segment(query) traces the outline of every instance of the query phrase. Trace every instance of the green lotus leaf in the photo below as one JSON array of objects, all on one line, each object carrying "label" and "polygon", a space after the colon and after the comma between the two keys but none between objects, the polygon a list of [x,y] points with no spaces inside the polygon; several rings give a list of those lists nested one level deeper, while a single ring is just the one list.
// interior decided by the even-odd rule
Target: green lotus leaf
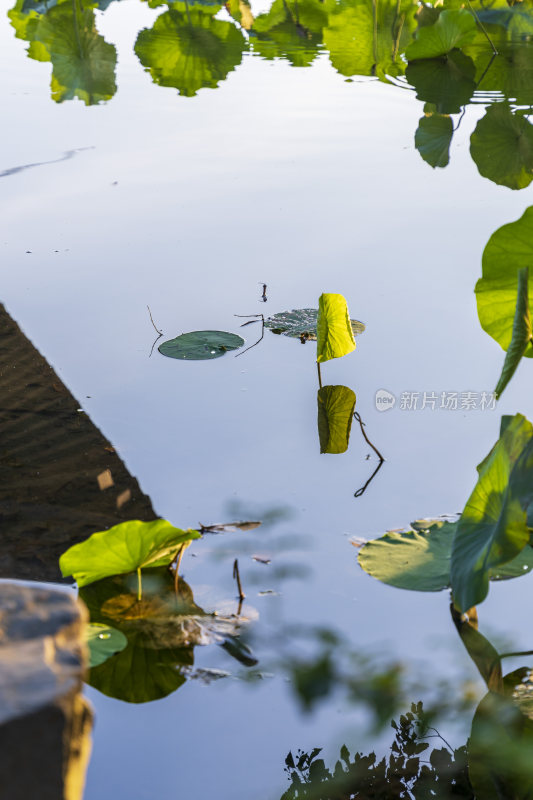
[{"label": "green lotus leaf", "polygon": [[529,185],[533,179],[533,125],[523,116],[517,112],[513,112],[507,103],[498,103],[489,107],[484,117],[480,120],[471,136],[470,152],[480,174],[497,184],[506,186],[514,190],[522,189]]},{"label": "green lotus leaf", "polygon": [[177,529],[165,520],[160,519],[152,522],[128,521],[117,525],[107,530],[95,533],[86,540],[69,548],[60,558],[59,564],[63,577],[72,576],[80,588],[109,576],[127,573],[150,566],[168,565],[174,558],[181,547],[200,537],[198,531]]},{"label": "green lotus leaf", "polygon": [[[480,83],[479,91],[484,93],[488,102],[494,102],[495,96],[502,96],[510,101],[519,105],[533,105],[533,47],[526,41],[521,43],[495,40],[499,54],[496,59],[482,32],[478,32],[476,39],[472,44],[464,49],[465,54],[471,58],[475,64],[475,81]],[[491,37],[495,38],[492,30]]]},{"label": "green lotus leaf", "polygon": [[473,41],[476,35],[476,23],[473,15],[464,9],[442,11],[434,25],[421,27],[417,32],[415,40],[407,48],[405,54],[408,61],[433,58],[446,55],[455,48],[460,48]]},{"label": "green lotus leaf", "polygon": [[320,0],[288,0],[274,0],[268,12],[256,17],[250,31],[251,41],[254,52],[264,59],[284,58],[296,67],[305,67],[310,65],[318,54],[322,41],[322,29],[328,22],[328,6],[332,6],[331,0],[324,2]]},{"label": "green lotus leaf", "polygon": [[446,167],[449,162],[449,150],[453,135],[453,122],[449,116],[433,113],[426,115],[420,119],[418,128],[415,134],[415,146],[424,160],[432,167]]},{"label": "green lotus leaf", "polygon": [[89,623],[86,628],[86,640],[89,650],[89,665],[91,668],[99,665],[103,663],[109,658],[124,649],[129,644],[126,636],[115,628],[99,623]]},{"label": "green lotus leaf", "polygon": [[[465,611],[481,602],[488,594],[489,573],[499,573],[506,563],[522,554],[531,537],[527,522],[527,507],[533,498],[533,463],[522,461],[520,457],[533,437],[533,425],[519,413],[507,425],[496,445],[480,466],[478,481],[459,519],[452,549],[451,582],[455,605],[460,611]],[[525,480],[529,495],[524,496],[523,484]]]},{"label": "green lotus leaf", "polygon": [[[412,523],[411,530],[390,532],[379,538],[368,542],[359,551],[358,562],[365,572],[384,583],[398,588],[426,592],[436,592],[450,587],[451,583],[450,571],[452,548],[457,529],[457,523],[440,520],[424,520],[419,523]],[[533,548],[527,547],[512,560],[490,572],[490,580],[503,580],[518,577],[533,570]]]},{"label": "green lotus leaf", "polygon": [[418,99],[428,103],[434,104],[436,112],[446,115],[459,112],[463,106],[469,103],[476,88],[475,80],[476,68],[473,60],[459,50],[454,50],[446,58],[434,58],[410,62],[407,67],[406,74],[407,81],[416,89]]},{"label": "green lotus leaf", "polygon": [[348,448],[351,428],[356,401],[356,395],[349,387],[339,385],[335,386],[325,386],[320,388],[317,395],[318,411],[318,427],[321,453],[337,454],[344,453]]},{"label": "green lotus leaf", "polygon": [[241,348],[245,341],[238,335],[226,332],[206,330],[207,331],[196,331],[184,334],[161,344],[158,349],[161,354],[172,358],[183,360],[205,360],[219,358],[229,351]]},{"label": "green lotus leaf", "polygon": [[333,293],[323,293],[319,299],[319,304],[317,326],[317,362],[320,363],[349,354],[356,346],[346,301],[342,295]]},{"label": "green lotus leaf", "polygon": [[533,16],[530,5],[523,6],[521,2],[519,5],[488,8],[480,8],[476,13],[483,24],[488,27],[497,26],[504,29],[508,40],[514,42],[522,42],[530,39],[533,34]]},{"label": "green lotus leaf", "polygon": [[12,21],[17,31],[17,36],[30,42],[28,56],[40,61],[51,61],[53,67],[51,85],[52,97],[57,103],[76,97],[89,106],[111,99],[116,92],[115,71],[117,55],[115,47],[105,41],[96,29],[94,9],[79,7],[76,0],[71,3],[61,3],[49,9],[46,14],[37,15],[34,10],[24,14],[13,12]]},{"label": "green lotus leaf", "polygon": [[[265,320],[265,327],[269,329],[276,334],[282,334],[290,337],[302,339],[304,341],[316,341],[317,334],[318,309],[311,309],[307,308],[277,313]],[[354,320],[350,320],[353,335],[357,336],[365,330],[364,323]]]},{"label": "green lotus leaf", "polygon": [[[478,316],[483,330],[498,342],[504,350],[508,349],[512,340],[513,328],[518,292],[518,275],[519,271],[533,264],[533,207],[529,207],[519,220],[502,226],[492,235],[483,252],[482,265],[482,278],[477,282],[476,290]],[[529,305],[533,304],[533,281],[529,281]],[[533,357],[533,346],[529,345],[523,354],[527,357]]]},{"label": "green lotus leaf", "polygon": [[533,722],[521,709],[518,696],[511,688],[513,683],[518,684],[528,671],[526,667],[504,677],[503,681],[505,688],[503,692],[489,691],[479,704],[474,715],[468,745],[468,775],[475,797],[485,800],[500,800],[500,798],[516,798],[516,800],[526,800],[533,795],[533,769],[531,755],[533,747]]},{"label": "green lotus leaf", "polygon": [[185,683],[190,668],[194,662],[194,648],[212,643],[223,644],[227,637],[233,640],[239,634],[239,617],[207,613],[195,603],[192,589],[180,578],[178,594],[174,590],[174,582],[168,568],[147,569],[143,578],[144,588],[142,601],[138,601],[134,576],[115,576],[84,587],[80,591],[80,597],[87,606],[92,624],[111,626],[121,632],[127,639],[127,647],[100,665],[90,669],[88,683],[102,693],[129,703],[145,703],[167,696]]},{"label": "green lotus leaf", "polygon": [[381,0],[378,4],[370,0],[358,0],[351,2],[343,0],[331,12],[327,26],[323,32],[323,39],[333,66],[340,74],[348,77],[356,75],[376,76],[382,80],[386,80],[388,76],[397,76],[404,73],[406,64],[401,56],[407,46],[411,41],[416,25],[415,13],[418,7],[410,0]]},{"label": "green lotus leaf", "polygon": [[512,339],[507,351],[501,375],[495,390],[496,397],[500,397],[516,370],[527,349],[533,344],[533,334],[529,304],[529,270],[526,266],[518,271],[518,293],[512,332]]},{"label": "green lotus leaf", "polygon": [[139,33],[134,49],[142,64],[151,75],[154,82],[160,85],[178,89],[180,95],[192,97],[202,88],[216,88],[240,63],[247,44],[242,34],[235,25],[227,21],[217,19],[195,6],[185,13],[172,9],[157,18],[152,28],[143,30]]}]

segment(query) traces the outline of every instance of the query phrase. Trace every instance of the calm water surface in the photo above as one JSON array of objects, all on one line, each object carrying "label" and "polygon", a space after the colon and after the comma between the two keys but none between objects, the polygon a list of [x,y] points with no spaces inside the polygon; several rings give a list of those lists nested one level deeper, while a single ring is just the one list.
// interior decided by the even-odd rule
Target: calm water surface
[{"label": "calm water surface", "polygon": [[[203,609],[236,607],[232,563],[238,556],[262,679],[246,683],[240,677],[247,671],[219,647],[195,648],[195,666],[229,671],[230,677],[208,684],[192,679],[163,700],[134,706],[87,688],[97,716],[85,800],[110,797],[263,800],[278,798],[287,785],[282,766],[289,749],[323,746],[331,761],[345,740],[362,749],[373,745],[364,711],[335,695],[308,716],[301,711],[282,667],[274,667],[284,626],[326,625],[344,633],[354,650],[384,665],[396,659],[427,679],[426,692],[439,678],[478,680],[450,623],[444,595],[404,593],[375,582],[358,567],[350,537],[373,537],[418,518],[460,512],[475,482],[475,467],[497,438],[501,413],[531,415],[528,364],[521,367],[495,410],[401,410],[401,392],[492,391],[502,368],[502,350],[479,326],[473,292],[486,242],[496,228],[519,217],[531,201],[531,189],[515,192],[481,177],[469,153],[469,136],[484,112],[483,104],[470,105],[452,142],[450,166],[435,171],[419,157],[413,139],[424,105],[406,83],[396,86],[360,75],[349,81],[333,67],[323,47],[310,67],[298,68],[285,59],[265,60],[248,52],[216,89],[202,87],[194,97],[180,96],[175,88],[154,84],[133,50],[139,30],[151,27],[163,10],[124,0],[95,15],[98,31],[117,47],[116,93],[110,101],[88,106],[77,100],[55,103],[50,97],[50,65],[28,58],[5,13],[0,24],[4,132],[0,170],[42,164],[2,175],[2,302],[119,453],[160,516],[184,527],[236,518],[273,520],[254,531],[207,538],[192,546],[183,563],[183,575]],[[378,462],[354,423],[348,453],[322,456],[318,449],[315,346],[266,333],[262,343],[237,359],[231,354],[212,362],[176,363],[150,350],[155,336],[146,305],[167,339],[196,328],[242,332],[249,345],[260,335],[257,324],[240,329],[236,314],[260,314],[315,306],[321,292],[342,292],[353,315],[367,324],[354,355],[323,365],[324,382],[352,387],[368,433],[387,461],[361,498],[354,497]],[[529,578],[496,586],[481,610],[486,630],[523,650]],[[399,398],[393,411],[378,413],[374,400],[377,389],[388,389]],[[467,719],[449,725],[459,745],[469,733]],[[262,283],[267,283],[268,303],[261,303]],[[258,554],[272,559],[269,565],[251,559]],[[216,18],[231,20],[224,8]]]}]

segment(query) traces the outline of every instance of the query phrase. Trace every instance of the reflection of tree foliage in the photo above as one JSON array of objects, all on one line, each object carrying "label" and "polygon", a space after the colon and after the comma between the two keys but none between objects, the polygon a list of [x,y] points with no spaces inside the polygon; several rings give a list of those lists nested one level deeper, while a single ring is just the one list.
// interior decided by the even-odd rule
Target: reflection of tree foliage
[{"label": "reflection of tree foliage", "polygon": [[230,22],[214,19],[211,13],[206,13],[200,5],[188,8],[186,4],[184,13],[173,7],[156,19],[153,28],[140,31],[134,50],[143,65],[159,85],[177,88],[181,96],[193,96],[202,88],[216,88],[241,61],[247,44],[241,32]]},{"label": "reflection of tree foliage", "polygon": [[24,11],[24,3],[20,0],[9,15],[17,37],[29,42],[28,56],[39,61],[50,61],[53,67],[51,83],[52,98],[57,102],[77,97],[89,106],[110,99],[116,92],[115,75],[116,51],[114,46],[105,42],[104,38],[96,31],[94,9],[84,7],[82,0],[64,0],[41,14],[34,10]]},{"label": "reflection of tree foliage", "polygon": [[390,800],[394,798],[433,798],[444,800],[460,797],[473,798],[467,771],[466,747],[453,750],[447,747],[431,750],[428,762],[419,756],[430,747],[424,739],[429,733],[421,703],[412,704],[410,711],[391,723],[395,731],[395,737],[389,757],[378,760],[374,752],[367,755],[355,753],[352,759],[346,745],[341,748],[340,757],[333,770],[329,770],[318,756],[322,750],[316,748],[309,753],[300,751],[294,756],[290,752],[286,759],[286,771],[291,782],[291,786],[280,800],[349,800],[353,798],[364,798],[368,800]]}]

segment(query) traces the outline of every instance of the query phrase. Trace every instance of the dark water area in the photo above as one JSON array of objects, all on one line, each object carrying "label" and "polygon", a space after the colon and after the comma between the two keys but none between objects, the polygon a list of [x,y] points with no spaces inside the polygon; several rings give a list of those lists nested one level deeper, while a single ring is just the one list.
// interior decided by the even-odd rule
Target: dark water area
[{"label": "dark water area", "polygon": [[[110,625],[125,635],[128,645],[88,673],[85,693],[96,713],[84,798],[264,800],[292,798],[436,796],[515,797],[530,797],[528,683],[523,673],[504,685],[503,676],[531,661],[498,654],[528,651],[530,577],[493,583],[485,600],[480,594],[486,551],[456,555],[453,595],[476,600],[451,614],[447,586],[451,545],[444,543],[445,580],[432,591],[401,591],[391,552],[377,562],[393,565],[378,581],[357,564],[362,543],[421,519],[468,523],[466,505],[478,479],[477,467],[501,436],[502,455],[475,500],[469,534],[489,540],[492,577],[518,553],[529,572],[530,491],[529,428],[505,434],[501,417],[532,414],[528,267],[533,231],[528,215],[481,256],[492,234],[528,211],[533,174],[533,12],[528,2],[427,6],[400,0],[360,0],[248,3],[34,2],[20,0],[2,15],[0,55],[5,126],[0,166],[2,279],[0,327],[1,578],[48,583],[76,595],[57,562],[68,547],[124,521],[164,519],[183,530],[238,520],[262,522],[258,527],[206,534],[190,543],[181,560],[179,597],[165,568],[143,570],[145,598],[138,602],[135,572],[79,587],[93,622]],[[322,386],[347,389],[319,394],[316,343],[274,333],[259,320],[292,309],[316,309],[322,292],[344,295],[351,317],[364,323],[354,352],[321,365]],[[431,715],[399,721],[405,757],[429,761],[431,777],[411,762],[403,790],[389,771],[343,796],[329,787],[340,751],[387,754],[397,732],[389,724],[420,701]],[[227,331],[246,340],[241,348],[210,360],[166,359],[158,346],[188,331]],[[497,403],[494,396],[506,355],[517,354]],[[437,555],[414,571],[432,583]],[[237,558],[245,599],[240,605],[233,569]],[[506,771],[492,760],[495,747],[511,765]],[[512,715],[512,731],[488,724]],[[425,739],[427,723],[447,741]],[[434,794],[422,795],[422,782],[432,779]],[[332,406],[343,420],[334,428]],[[428,754],[444,746],[448,757]]]}]

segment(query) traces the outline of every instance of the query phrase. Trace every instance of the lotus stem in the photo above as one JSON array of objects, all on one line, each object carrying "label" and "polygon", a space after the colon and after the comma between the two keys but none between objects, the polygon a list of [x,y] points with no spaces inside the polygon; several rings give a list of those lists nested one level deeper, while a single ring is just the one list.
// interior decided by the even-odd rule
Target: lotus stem
[{"label": "lotus stem", "polygon": [[141,570],[140,566],[137,570],[138,587],[137,596],[137,600],[140,602],[142,599],[142,581],[141,574]]},{"label": "lotus stem", "polygon": [[178,551],[174,577],[174,589],[177,598],[178,593],[179,581],[179,570],[184,551],[185,551],[185,547],[183,544]]}]

